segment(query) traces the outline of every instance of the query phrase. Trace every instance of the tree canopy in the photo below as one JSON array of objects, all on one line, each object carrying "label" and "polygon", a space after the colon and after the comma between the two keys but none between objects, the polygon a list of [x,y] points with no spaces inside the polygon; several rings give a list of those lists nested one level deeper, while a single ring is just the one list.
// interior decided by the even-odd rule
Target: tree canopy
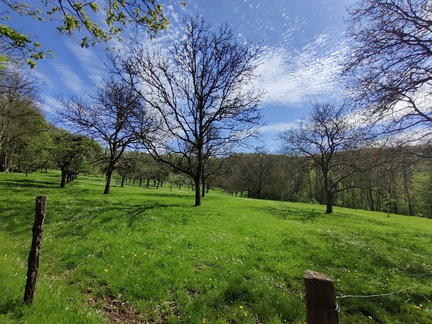
[{"label": "tree canopy", "polygon": [[252,44],[238,41],[229,27],[225,25],[215,31],[200,18],[190,18],[185,23],[185,36],[172,44],[164,56],[160,50],[152,52],[144,48],[136,50],[117,69],[130,83],[154,111],[156,116],[163,124],[152,137],[143,142],[150,154],[193,178],[196,189],[195,205],[200,205],[200,180],[202,179],[206,161],[212,156],[226,154],[233,144],[240,144],[250,137],[256,135],[256,126],[260,124],[261,116],[259,106],[262,93],[253,89],[250,84],[255,76],[256,59],[260,49]]},{"label": "tree canopy", "polygon": [[80,132],[105,145],[107,150],[105,158],[107,179],[104,194],[110,193],[112,175],[126,149],[139,142],[146,137],[148,133],[155,131],[156,126],[153,122],[141,97],[130,87],[123,80],[112,77],[104,82],[102,86],[96,90],[95,96],[79,97],[74,96],[68,99],[62,99],[64,109],[60,114],[65,121],[73,124]]},{"label": "tree canopy", "polygon": [[410,136],[411,140],[430,138],[432,122],[432,103],[430,99],[432,92],[432,3],[428,0],[363,0],[358,2],[349,9],[350,16],[348,20],[350,27],[348,31],[349,35],[353,41],[353,52],[346,65],[345,73],[351,77],[351,88],[355,101],[369,112],[369,117],[381,124],[388,126],[387,130],[393,132],[398,131],[415,130],[416,136]]},{"label": "tree canopy", "polygon": [[[121,35],[128,25],[144,27],[153,37],[160,30],[165,29],[170,25],[158,0],[106,0],[102,1],[86,0],[58,0],[40,1],[39,6],[32,1],[10,0],[0,0],[0,8],[5,24],[0,24],[0,61],[6,61],[10,59],[25,58],[33,68],[36,60],[44,58],[50,51],[42,49],[42,45],[26,34],[29,31],[22,31],[12,27],[10,17],[11,13],[28,16],[40,21],[52,20],[58,23],[56,27],[59,33],[70,36],[80,33],[81,40],[80,47],[88,47],[97,43],[110,41],[115,35],[121,40]],[[99,22],[99,15],[103,17],[103,22]]]},{"label": "tree canopy", "polygon": [[[281,133],[280,137],[283,142],[284,148],[288,153],[293,153],[302,156],[306,156],[321,170],[323,185],[326,195],[327,213],[332,213],[333,199],[335,193],[350,188],[349,184],[344,183],[353,173],[358,171],[359,167],[356,162],[357,158],[355,151],[359,146],[364,137],[359,128],[350,121],[347,112],[347,108],[343,106],[337,107],[327,104],[316,104],[305,120],[301,122],[298,128],[293,128]],[[343,157],[336,158],[336,152],[345,152]]]}]

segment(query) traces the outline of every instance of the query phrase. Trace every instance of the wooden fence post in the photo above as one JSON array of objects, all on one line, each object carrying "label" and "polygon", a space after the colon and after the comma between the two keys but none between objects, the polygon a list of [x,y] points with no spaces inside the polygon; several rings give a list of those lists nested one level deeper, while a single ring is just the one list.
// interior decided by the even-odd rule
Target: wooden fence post
[{"label": "wooden fence post", "polygon": [[324,275],[310,270],[307,270],[303,276],[306,290],[306,303],[307,307],[306,322],[308,324],[338,324],[338,314],[339,308],[336,300],[336,296],[333,281]]},{"label": "wooden fence post", "polygon": [[35,219],[33,229],[33,236],[31,248],[29,255],[28,262],[28,267],[27,278],[24,296],[24,302],[27,304],[31,304],[36,290],[36,284],[39,265],[40,252],[40,248],[42,237],[43,228],[44,220],[46,212],[46,196],[36,196],[36,208]]}]

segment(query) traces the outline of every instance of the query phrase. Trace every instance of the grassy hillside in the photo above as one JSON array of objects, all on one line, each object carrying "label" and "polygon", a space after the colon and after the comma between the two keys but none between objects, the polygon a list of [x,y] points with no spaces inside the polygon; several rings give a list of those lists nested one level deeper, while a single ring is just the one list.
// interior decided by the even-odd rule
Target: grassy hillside
[{"label": "grassy hillside", "polygon": [[[117,321],[123,323],[305,323],[305,305],[301,298],[304,291],[302,275],[309,268],[334,278],[340,309],[340,323],[432,323],[432,221],[428,219],[393,215],[338,208],[333,215],[326,215],[324,206],[286,203],[230,197],[221,192],[213,191],[205,198],[201,207],[193,207],[193,191],[166,188],[114,187],[112,195],[102,195],[104,179],[82,176],[63,190],[57,189],[59,176],[56,172],[42,175],[0,174],[0,323],[105,323]],[[48,202],[39,279],[34,304],[24,307],[21,302],[25,285],[26,265],[31,238],[35,199],[36,195],[48,195]],[[396,294],[367,298],[346,296],[388,294],[400,291]]]}]

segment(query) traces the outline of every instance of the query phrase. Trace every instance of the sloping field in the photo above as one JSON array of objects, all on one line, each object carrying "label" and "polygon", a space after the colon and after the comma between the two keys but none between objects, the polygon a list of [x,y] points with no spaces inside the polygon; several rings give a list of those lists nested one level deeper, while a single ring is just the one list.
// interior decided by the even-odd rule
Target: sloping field
[{"label": "sloping field", "polygon": [[[304,288],[302,276],[307,269],[320,272],[334,279],[342,323],[432,323],[432,220],[428,219],[337,208],[333,215],[325,215],[323,206],[236,198],[214,190],[205,197],[201,207],[193,207],[193,192],[189,190],[144,188],[136,186],[114,187],[112,195],[102,195],[104,178],[81,177],[63,190],[57,188],[59,174],[0,174],[0,323],[277,323],[304,323],[306,310],[303,300]],[[31,242],[35,200],[36,195],[48,195],[48,200],[40,270],[35,300],[31,306],[22,306],[28,254]]]}]

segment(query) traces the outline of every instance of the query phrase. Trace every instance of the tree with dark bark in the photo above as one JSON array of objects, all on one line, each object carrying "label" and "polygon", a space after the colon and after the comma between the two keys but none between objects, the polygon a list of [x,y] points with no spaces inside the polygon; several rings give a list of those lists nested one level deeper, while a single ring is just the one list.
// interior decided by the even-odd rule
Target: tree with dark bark
[{"label": "tree with dark bark", "polygon": [[116,70],[130,80],[131,85],[154,110],[162,124],[158,132],[143,142],[149,153],[155,158],[190,176],[194,180],[195,196],[195,207],[201,204],[201,183],[204,166],[210,157],[227,155],[235,144],[243,143],[249,138],[256,135],[256,126],[260,124],[261,117],[258,106],[263,93],[252,89],[251,82],[254,76],[259,48],[237,40],[228,26],[223,26],[217,31],[212,30],[201,18],[187,20],[185,24],[185,35],[173,44],[164,56],[161,51],[151,52],[144,49],[137,49]]},{"label": "tree with dark bark", "polygon": [[[327,208],[326,213],[333,213],[334,195],[338,192],[352,188],[351,184],[345,182],[351,175],[359,170],[356,161],[356,151],[364,137],[362,133],[347,117],[347,109],[344,107],[337,108],[328,104],[316,104],[305,120],[301,122],[299,126],[280,133],[280,137],[284,144],[284,148],[288,153],[295,154],[302,156],[308,156],[321,172]],[[342,151],[343,155],[335,156]]]},{"label": "tree with dark bark", "polygon": [[61,129],[53,129],[51,132],[52,144],[50,148],[50,155],[51,159],[60,170],[61,174],[60,188],[65,188],[65,185],[75,179],[78,174],[84,169],[85,165],[91,163],[95,157],[94,155],[100,152],[100,147],[96,142],[85,136],[81,135],[75,135]]},{"label": "tree with dark bark", "polygon": [[82,133],[106,145],[106,157],[104,161],[106,164],[106,182],[104,194],[109,194],[111,189],[111,182],[113,173],[116,168],[119,161],[127,148],[134,144],[138,143],[150,133],[155,130],[155,125],[146,108],[145,104],[140,96],[126,83],[121,80],[112,78],[104,82],[103,86],[97,90],[96,95],[89,97],[88,99],[75,97],[61,100],[64,106],[61,116],[67,121],[72,124]]},{"label": "tree with dark bark", "polygon": [[366,108],[369,119],[386,126],[385,130],[387,134],[402,131],[412,131],[412,135],[404,137],[408,140],[431,140],[432,118],[432,103],[430,99],[432,91],[432,3],[428,0],[361,0],[348,9],[350,16],[348,20],[350,26],[348,33],[353,41],[353,52],[346,64],[345,74],[350,77],[350,85],[355,102],[362,108]]}]

